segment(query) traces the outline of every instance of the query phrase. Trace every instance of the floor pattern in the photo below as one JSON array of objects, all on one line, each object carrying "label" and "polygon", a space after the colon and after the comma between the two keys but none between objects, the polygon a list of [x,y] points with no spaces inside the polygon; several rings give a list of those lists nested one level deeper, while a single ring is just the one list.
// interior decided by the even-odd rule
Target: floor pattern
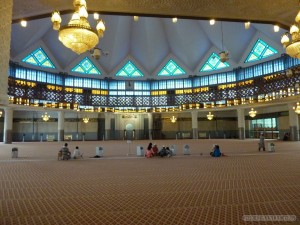
[{"label": "floor pattern", "polygon": [[[137,141],[128,146],[125,141],[87,142],[69,142],[71,149],[78,145],[84,154],[84,158],[79,160],[57,161],[57,151],[63,143],[14,143],[10,145],[0,144],[0,225],[61,225],[76,224],[80,225],[89,224],[132,224],[136,225],[151,224],[189,225],[198,224],[299,224],[300,214],[300,157],[299,142],[286,142],[274,141],[276,148],[275,153],[269,152],[258,152],[257,145],[257,140],[175,140],[157,140],[158,146],[176,144],[177,148],[177,155],[170,158],[152,158],[136,157],[135,151],[137,146],[147,146],[148,141]],[[226,153],[229,157],[213,158],[208,155],[212,144],[217,142],[221,146],[221,150]],[[104,147],[104,157],[98,159],[92,158],[95,154],[95,147],[100,145]],[[188,143],[191,148],[191,155],[183,155],[182,146]],[[11,147],[18,147],[19,158],[11,158]],[[261,216],[259,221],[246,221],[245,216]],[[282,215],[288,216],[289,221],[284,221]],[[267,222],[262,220],[268,218]]]}]

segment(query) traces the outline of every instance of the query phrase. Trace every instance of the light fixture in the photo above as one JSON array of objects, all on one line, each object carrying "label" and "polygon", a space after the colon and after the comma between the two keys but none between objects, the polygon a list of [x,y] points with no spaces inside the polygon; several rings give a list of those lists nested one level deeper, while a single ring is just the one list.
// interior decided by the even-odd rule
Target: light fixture
[{"label": "light fixture", "polygon": [[249,29],[250,28],[250,24],[252,24],[248,21],[249,22],[245,22],[245,29]]},{"label": "light fixture", "polygon": [[279,26],[278,25],[274,25],[274,29],[273,27],[274,31],[275,32],[279,32]]},{"label": "light fixture", "polygon": [[293,24],[290,28],[290,35],[292,40],[290,42],[290,38],[288,32],[287,32],[282,36],[281,41],[281,42],[285,49],[286,47],[286,53],[291,57],[300,59],[300,34],[299,30],[300,16],[300,10],[295,18],[296,24]]},{"label": "light fixture", "polygon": [[170,119],[172,123],[175,123],[177,120],[178,119],[174,116],[173,115]]},{"label": "light fixture", "polygon": [[20,23],[22,27],[27,27],[27,21],[23,20],[22,19]]},{"label": "light fixture", "polygon": [[207,118],[208,120],[212,120],[214,116],[213,113],[212,115],[210,111],[208,115],[207,113]]},{"label": "light fixture", "polygon": [[83,116],[83,121],[84,123],[88,123],[89,121],[89,119],[86,115],[84,118]]},{"label": "light fixture", "polygon": [[175,18],[172,18],[172,22],[175,23],[177,23],[177,17],[173,17]]},{"label": "light fixture", "polygon": [[51,118],[50,117],[47,113],[46,111],[42,116],[43,121],[47,121]]},{"label": "light fixture", "polygon": [[99,14],[95,12],[94,14],[94,18],[95,20],[99,20]]},{"label": "light fixture", "polygon": [[88,17],[86,2],[85,0],[74,0],[73,4],[75,11],[71,19],[67,25],[61,27],[60,25],[62,20],[59,11],[55,11],[53,12],[51,20],[53,24],[53,29],[58,31],[59,40],[67,47],[78,54],[80,54],[95,47],[99,41],[99,37],[102,38],[105,30],[105,26],[102,20],[98,21],[97,26],[96,24],[96,29],[92,29],[87,19]]},{"label": "light fixture", "polygon": [[253,118],[254,117],[256,116],[257,112],[256,110],[255,112],[253,108],[251,108],[251,110],[249,112],[249,116]]},{"label": "light fixture", "polygon": [[300,105],[298,101],[296,107],[293,107],[293,108],[295,112],[295,113],[300,114]]},{"label": "light fixture", "polygon": [[133,16],[134,21],[137,22],[139,20],[139,16]]},{"label": "light fixture", "polygon": [[2,111],[0,111],[0,117],[2,117]]},{"label": "light fixture", "polygon": [[212,19],[209,21],[210,25],[214,25],[215,24],[215,20],[213,19]]},{"label": "light fixture", "polygon": [[225,62],[229,59],[229,52],[224,50],[224,46],[223,35],[223,30],[222,21],[221,23],[221,34],[222,46],[222,50],[219,54],[220,58],[220,61],[224,63]]}]

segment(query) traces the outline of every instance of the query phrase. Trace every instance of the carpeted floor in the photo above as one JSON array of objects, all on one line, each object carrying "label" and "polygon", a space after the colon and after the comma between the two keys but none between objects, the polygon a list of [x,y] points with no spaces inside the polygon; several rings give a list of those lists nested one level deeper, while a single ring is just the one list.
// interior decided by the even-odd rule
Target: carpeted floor
[{"label": "carpeted floor", "polygon": [[[69,146],[72,151],[78,145],[84,154],[84,159],[61,161],[57,161],[57,152],[64,142],[14,143],[10,145],[0,144],[0,225],[51,225],[76,224],[80,225],[89,224],[131,224],[135,225],[150,224],[188,225],[195,224],[299,224],[300,218],[300,142],[285,142],[272,140],[275,145],[275,152],[258,152],[258,140],[223,140],[167,140],[151,141],[160,147],[176,145],[177,155],[170,158],[152,158],[136,157],[136,146],[147,147],[149,141],[134,141],[130,144],[125,141],[69,142]],[[213,158],[208,155],[213,144],[218,144],[227,157]],[[96,146],[103,146],[105,156],[99,159],[94,158]],[[16,160],[11,158],[11,151],[12,147],[17,147],[19,156]],[[183,155],[183,147],[186,144],[190,145],[191,155]]]}]

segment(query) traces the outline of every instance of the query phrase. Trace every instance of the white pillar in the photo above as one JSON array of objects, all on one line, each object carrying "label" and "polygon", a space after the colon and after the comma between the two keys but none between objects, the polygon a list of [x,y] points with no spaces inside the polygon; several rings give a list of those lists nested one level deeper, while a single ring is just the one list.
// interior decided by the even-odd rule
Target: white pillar
[{"label": "white pillar", "polygon": [[148,127],[149,136],[149,140],[152,140],[153,124],[153,114],[152,113],[148,113],[148,125],[149,129]]},{"label": "white pillar", "polygon": [[245,113],[244,109],[239,108],[237,109],[238,125],[239,139],[243,140],[244,138],[245,140]]},{"label": "white pillar", "polygon": [[11,31],[12,12],[13,4],[13,0],[1,0],[0,9],[1,16],[0,31],[0,50],[1,48],[0,55],[0,104],[3,105],[7,105],[8,103],[8,97],[7,93],[8,89],[8,77],[7,73],[9,66],[10,53]]},{"label": "white pillar", "polygon": [[62,111],[58,111],[58,141],[64,141],[64,112]]},{"label": "white pillar", "polygon": [[11,108],[5,108],[4,119],[4,143],[7,144],[11,144],[12,142],[13,123],[13,109]]},{"label": "white pillar", "polygon": [[111,114],[113,113],[105,112],[105,138],[103,139],[107,140],[110,140],[111,124],[111,119],[112,115]]},{"label": "white pillar", "polygon": [[296,104],[297,103],[290,103],[288,104],[289,114],[289,118],[290,136],[290,140],[293,141],[299,141],[299,120],[297,112],[296,114],[293,108]]},{"label": "white pillar", "polygon": [[192,133],[193,139],[198,139],[198,111],[191,111],[192,123]]}]

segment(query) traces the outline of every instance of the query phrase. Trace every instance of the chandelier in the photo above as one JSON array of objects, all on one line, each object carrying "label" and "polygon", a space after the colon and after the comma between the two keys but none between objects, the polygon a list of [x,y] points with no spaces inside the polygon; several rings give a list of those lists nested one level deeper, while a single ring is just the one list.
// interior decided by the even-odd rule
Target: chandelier
[{"label": "chandelier", "polygon": [[47,121],[51,118],[50,117],[47,113],[46,111],[42,116],[43,121]]},{"label": "chandelier", "polygon": [[[293,24],[290,28],[290,35],[286,32],[283,36],[282,35],[281,42],[284,48],[286,48],[286,53],[291,57],[300,59],[300,34],[299,30],[300,24],[300,10],[295,18],[296,24]],[[291,36],[291,37],[292,40],[290,42],[290,37],[288,36]]]},{"label": "chandelier", "polygon": [[300,105],[298,101],[296,107],[293,107],[293,108],[295,112],[295,113],[300,114]]},{"label": "chandelier", "polygon": [[207,113],[207,118],[208,120],[212,120],[214,116],[213,113],[212,115],[210,111],[208,115]]},{"label": "chandelier", "polygon": [[253,118],[254,117],[256,116],[257,112],[256,110],[255,112],[253,108],[251,108],[251,110],[249,112],[249,116]]},{"label": "chandelier", "polygon": [[87,117],[83,117],[83,121],[84,123],[88,123],[89,122],[89,118]]},{"label": "chandelier", "polygon": [[96,24],[96,29],[92,29],[87,19],[88,17],[86,2],[85,0],[74,0],[73,4],[75,11],[71,19],[67,25],[61,27],[60,25],[62,20],[59,11],[55,11],[53,12],[51,20],[53,24],[53,29],[58,31],[58,38],[65,46],[78,54],[80,54],[93,48],[97,45],[99,41],[99,37],[102,38],[105,30],[105,26],[102,20],[98,21],[97,26]]},{"label": "chandelier", "polygon": [[178,119],[174,116],[173,115],[170,119],[172,123],[175,123],[177,120]]}]

